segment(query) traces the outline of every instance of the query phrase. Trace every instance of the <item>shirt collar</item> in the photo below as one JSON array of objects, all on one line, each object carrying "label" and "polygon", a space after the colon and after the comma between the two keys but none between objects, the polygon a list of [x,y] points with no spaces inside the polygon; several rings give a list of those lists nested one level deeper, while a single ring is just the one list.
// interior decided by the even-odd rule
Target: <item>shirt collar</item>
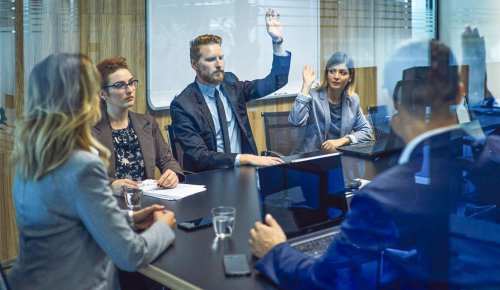
[{"label": "shirt collar", "polygon": [[425,140],[434,136],[450,131],[461,128],[460,124],[454,124],[447,126],[438,128],[427,131],[419,135],[411,140],[405,147],[399,159],[398,163],[401,165],[408,163],[413,152],[418,145]]},{"label": "shirt collar", "polygon": [[202,93],[207,96],[214,99],[215,89],[217,89],[219,90],[220,85],[218,85],[215,87],[208,86],[203,84],[199,82],[197,82],[197,84]]}]

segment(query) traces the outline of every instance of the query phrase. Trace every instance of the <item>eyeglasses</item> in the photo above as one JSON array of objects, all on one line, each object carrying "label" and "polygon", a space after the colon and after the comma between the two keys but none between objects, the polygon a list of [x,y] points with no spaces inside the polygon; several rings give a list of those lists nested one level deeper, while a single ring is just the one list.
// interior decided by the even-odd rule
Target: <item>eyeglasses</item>
[{"label": "eyeglasses", "polygon": [[101,88],[103,89],[113,87],[118,90],[125,90],[129,86],[132,88],[137,88],[139,81],[134,79],[132,79],[127,83],[123,81],[117,82],[111,85],[105,86]]}]

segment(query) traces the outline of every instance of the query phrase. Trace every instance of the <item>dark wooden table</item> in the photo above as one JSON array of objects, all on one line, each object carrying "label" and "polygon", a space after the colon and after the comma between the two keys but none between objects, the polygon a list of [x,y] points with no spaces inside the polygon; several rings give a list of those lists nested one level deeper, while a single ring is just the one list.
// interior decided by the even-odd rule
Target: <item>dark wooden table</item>
[{"label": "dark wooden table", "polygon": [[[225,277],[222,261],[224,254],[246,254],[251,264],[255,262],[248,247],[249,232],[255,222],[260,219],[260,213],[255,174],[256,170],[252,167],[239,167],[205,172],[188,176],[187,183],[206,185],[206,191],[190,196],[178,201],[168,201],[145,197],[144,205],[155,203],[166,205],[167,209],[174,211],[178,221],[185,221],[209,215],[211,208],[222,205],[235,207],[237,211],[234,233],[232,237],[222,240],[216,240],[212,227],[207,228],[192,232],[188,232],[175,228],[176,238],[172,246],[163,253],[156,261],[140,270],[141,273],[165,285],[174,289],[276,289],[271,283],[253,269],[251,276],[239,277]],[[396,157],[374,160],[360,159],[343,155],[342,160],[345,180],[356,178],[371,179],[397,161]]]}]

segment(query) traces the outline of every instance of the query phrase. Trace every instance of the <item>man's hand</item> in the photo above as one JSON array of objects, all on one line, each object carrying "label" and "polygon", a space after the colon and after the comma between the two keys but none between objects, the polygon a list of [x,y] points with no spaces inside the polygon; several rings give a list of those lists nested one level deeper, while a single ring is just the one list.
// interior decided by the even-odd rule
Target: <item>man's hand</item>
[{"label": "man's hand", "polygon": [[286,236],[281,227],[271,215],[267,214],[265,218],[265,225],[260,222],[256,222],[254,227],[251,229],[250,234],[249,244],[252,252],[255,256],[260,258],[269,252],[272,248],[281,243],[285,242],[287,240]]},{"label": "man's hand", "polygon": [[115,179],[111,184],[111,185],[114,195],[120,195],[120,197],[123,193],[123,187],[127,186],[128,187],[137,188],[141,182],[128,179]]},{"label": "man's hand", "polygon": [[169,169],[164,173],[163,173],[161,177],[158,179],[157,184],[159,186],[167,188],[175,188],[178,184],[179,180],[177,174],[173,171]]},{"label": "man's hand", "polygon": [[325,141],[322,145],[322,149],[325,150],[336,150],[336,148],[349,144],[350,140],[346,137],[341,137],[343,138],[329,140]]},{"label": "man's hand", "polygon": [[137,229],[142,230],[149,228],[152,223],[154,220],[154,214],[152,214],[156,211],[163,211],[165,206],[161,205],[155,205],[157,204],[150,206],[142,209],[133,213],[133,215],[134,223]]},{"label": "man's hand", "polygon": [[267,9],[265,18],[266,24],[266,28],[268,33],[272,39],[273,42],[277,42],[283,39],[283,32],[281,24],[280,19],[279,13],[278,13],[272,9]]},{"label": "man's hand", "polygon": [[461,36],[463,57],[466,64],[485,64],[485,41],[483,36],[480,36],[479,32],[477,28],[472,29],[469,25],[464,30]]},{"label": "man's hand", "polygon": [[279,158],[276,157],[260,156],[249,154],[241,154],[240,159],[240,165],[244,165],[261,166],[261,167],[265,166],[269,166],[276,165],[284,163],[284,161]]},{"label": "man's hand", "polygon": [[303,84],[301,92],[304,95],[308,95],[310,94],[310,90],[313,84],[316,79],[316,75],[314,70],[313,69],[310,65],[305,65],[303,69],[303,74],[302,72],[303,78]]}]

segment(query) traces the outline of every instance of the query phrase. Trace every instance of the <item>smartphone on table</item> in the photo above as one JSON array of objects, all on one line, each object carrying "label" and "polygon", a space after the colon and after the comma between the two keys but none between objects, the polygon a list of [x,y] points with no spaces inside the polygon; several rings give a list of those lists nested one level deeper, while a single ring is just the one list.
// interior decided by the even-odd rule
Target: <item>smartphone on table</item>
[{"label": "smartphone on table", "polygon": [[246,276],[251,274],[251,273],[246,255],[242,254],[236,254],[234,255],[224,255],[223,260],[224,268],[226,277],[227,276]]},{"label": "smartphone on table", "polygon": [[212,216],[205,216],[207,217],[203,217],[191,220],[178,223],[178,228],[188,231],[192,231],[203,228],[208,227],[212,225]]}]

